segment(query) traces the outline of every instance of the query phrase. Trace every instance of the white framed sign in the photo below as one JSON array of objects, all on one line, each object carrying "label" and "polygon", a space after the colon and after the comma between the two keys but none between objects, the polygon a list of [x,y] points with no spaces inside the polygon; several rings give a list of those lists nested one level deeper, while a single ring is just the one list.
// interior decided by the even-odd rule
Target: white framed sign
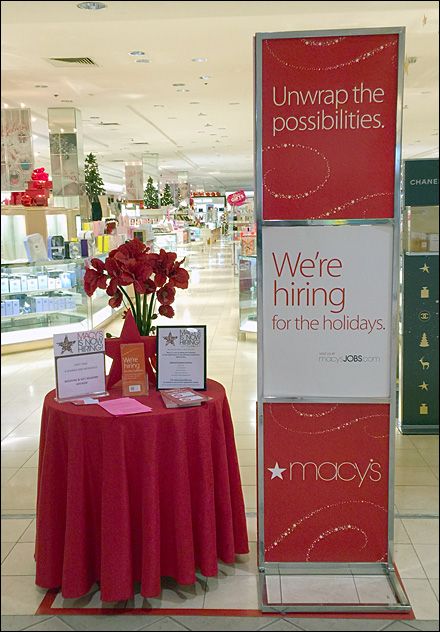
[{"label": "white framed sign", "polygon": [[92,396],[103,396],[108,394],[106,390],[105,363],[105,346],[104,331],[89,331],[73,332],[65,334],[57,334],[53,336],[55,363],[57,401],[62,402]]},{"label": "white framed sign", "polygon": [[197,390],[206,390],[206,326],[190,326],[186,327],[172,326],[158,326],[156,335],[157,341],[157,389],[190,388]]},{"label": "white framed sign", "polygon": [[390,398],[393,229],[392,225],[346,225],[334,226],[312,225],[302,226],[264,227],[262,234],[264,275],[263,282],[263,309],[264,397]]}]

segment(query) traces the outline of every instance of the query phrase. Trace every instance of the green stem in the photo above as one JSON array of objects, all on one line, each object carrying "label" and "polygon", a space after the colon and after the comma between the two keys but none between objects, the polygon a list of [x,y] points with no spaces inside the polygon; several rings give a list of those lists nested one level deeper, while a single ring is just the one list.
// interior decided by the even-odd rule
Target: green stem
[{"label": "green stem", "polygon": [[146,320],[147,318],[147,294],[144,294],[143,299],[142,323],[143,330],[141,335],[147,335],[146,330],[148,329]]},{"label": "green stem", "polygon": [[136,323],[140,334],[142,325],[141,322],[142,315],[141,304],[141,300],[140,295],[136,292],[135,291],[136,311]]},{"label": "green stem", "polygon": [[156,296],[154,292],[151,296],[148,314],[147,321],[147,330],[146,335],[149,335],[150,333],[152,318],[152,316],[154,312],[154,305],[156,298]]},{"label": "green stem", "polygon": [[134,306],[127,292],[124,290],[122,286],[118,286],[122,293],[127,299],[129,303],[134,317],[136,316],[136,311]]}]

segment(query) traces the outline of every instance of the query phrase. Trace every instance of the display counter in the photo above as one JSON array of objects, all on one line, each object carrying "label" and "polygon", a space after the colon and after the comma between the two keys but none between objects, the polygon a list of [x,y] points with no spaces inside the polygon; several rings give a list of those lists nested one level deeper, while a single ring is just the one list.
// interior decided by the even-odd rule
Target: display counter
[{"label": "display counter", "polygon": [[246,337],[246,333],[257,333],[257,276],[256,272],[257,268],[257,263],[256,256],[247,256],[239,255],[238,260],[239,284],[239,331],[242,337]]},{"label": "display counter", "polygon": [[102,325],[113,317],[117,311],[108,306],[108,297],[105,291],[97,289],[92,299],[86,296],[83,286],[83,278],[85,270],[85,258],[30,263],[22,261],[1,264],[1,318],[2,354],[50,346],[54,334],[96,328]]}]

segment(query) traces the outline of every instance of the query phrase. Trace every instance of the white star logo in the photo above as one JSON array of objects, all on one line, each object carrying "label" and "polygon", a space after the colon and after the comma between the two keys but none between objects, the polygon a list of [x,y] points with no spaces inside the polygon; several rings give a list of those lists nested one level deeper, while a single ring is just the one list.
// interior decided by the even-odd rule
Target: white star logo
[{"label": "white star logo", "polygon": [[283,477],[282,473],[287,470],[285,469],[287,468],[281,468],[278,463],[277,461],[275,465],[273,468],[267,468],[271,473],[272,474],[271,479],[272,480],[275,478],[279,478],[283,481]]}]

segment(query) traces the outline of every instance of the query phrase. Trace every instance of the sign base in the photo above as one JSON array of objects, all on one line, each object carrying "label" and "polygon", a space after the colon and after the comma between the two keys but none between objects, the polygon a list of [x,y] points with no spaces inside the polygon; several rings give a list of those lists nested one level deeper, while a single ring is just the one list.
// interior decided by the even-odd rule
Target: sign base
[{"label": "sign base", "polygon": [[411,611],[410,603],[394,567],[379,564],[309,564],[305,565],[295,564],[266,564],[265,568],[260,570],[260,608],[263,612],[292,613],[381,613],[406,613]]}]

